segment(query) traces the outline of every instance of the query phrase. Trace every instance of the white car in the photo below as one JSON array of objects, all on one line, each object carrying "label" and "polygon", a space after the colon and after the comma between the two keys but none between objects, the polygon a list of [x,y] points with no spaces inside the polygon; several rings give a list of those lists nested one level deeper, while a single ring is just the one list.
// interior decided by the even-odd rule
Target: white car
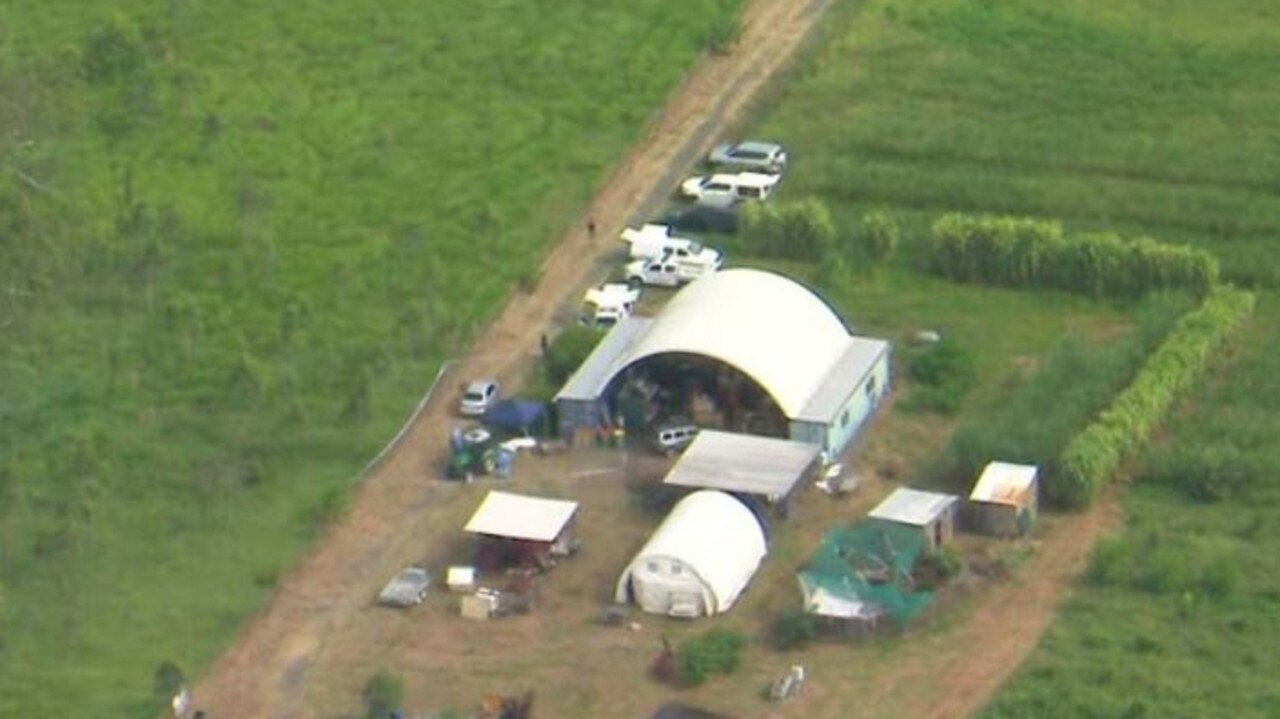
[{"label": "white car", "polygon": [[627,265],[625,270],[627,282],[630,286],[650,285],[676,287],[718,270],[723,263],[718,259],[712,263],[681,262],[670,256],[664,258],[635,260]]},{"label": "white car", "polygon": [[762,173],[741,172],[734,174],[717,174],[691,177],[682,183],[680,191],[684,197],[700,202],[713,202],[718,204],[743,200],[761,201],[767,199],[779,181],[780,176]]},{"label": "white car", "polygon": [[582,319],[583,323],[599,327],[610,327],[631,314],[640,297],[640,289],[623,283],[606,283],[588,290],[584,297]]},{"label": "white car", "polygon": [[466,416],[482,416],[493,403],[497,400],[499,388],[497,382],[486,379],[471,382],[464,389],[459,408],[460,413]]},{"label": "white car", "polygon": [[646,224],[638,230],[627,228],[621,235],[622,239],[629,244],[629,254],[632,259],[655,259],[671,255],[682,261],[690,261],[708,263],[716,261],[720,256],[719,251],[708,248],[696,240],[675,236],[667,225],[655,224]]},{"label": "white car", "polygon": [[773,173],[780,173],[786,168],[788,158],[785,150],[777,143],[753,140],[734,143],[724,143],[715,147],[707,157],[710,164],[726,168]]}]

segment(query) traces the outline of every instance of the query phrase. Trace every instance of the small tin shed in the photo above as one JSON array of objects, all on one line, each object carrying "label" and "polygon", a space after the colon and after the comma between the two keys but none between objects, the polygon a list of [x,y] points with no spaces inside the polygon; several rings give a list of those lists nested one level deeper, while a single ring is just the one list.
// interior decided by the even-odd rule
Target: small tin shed
[{"label": "small tin shed", "polygon": [[977,532],[1008,537],[1024,536],[1029,533],[1038,511],[1038,469],[1034,466],[992,461],[984,469],[970,494],[966,515],[969,525]]},{"label": "small tin shed", "polygon": [[959,503],[959,496],[905,488],[898,488],[868,514],[869,519],[912,527],[920,534],[926,552],[935,552],[948,543],[954,535]]}]

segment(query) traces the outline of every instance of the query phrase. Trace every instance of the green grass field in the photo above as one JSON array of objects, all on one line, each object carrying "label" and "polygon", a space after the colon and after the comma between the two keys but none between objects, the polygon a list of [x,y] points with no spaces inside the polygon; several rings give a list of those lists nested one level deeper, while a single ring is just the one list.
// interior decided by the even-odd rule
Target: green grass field
[{"label": "green grass field", "polygon": [[[785,142],[795,160],[781,191],[784,199],[815,197],[827,204],[845,233],[868,208],[885,208],[903,221],[904,245],[891,285],[871,278],[907,305],[923,299],[903,287],[933,287],[913,324],[952,323],[951,331],[1008,343],[1011,300],[998,293],[968,295],[906,269],[919,266],[928,224],[945,211],[1004,213],[1062,219],[1069,230],[1107,230],[1207,248],[1218,257],[1228,280],[1263,288],[1257,314],[1200,391],[1183,406],[1156,444],[1129,467],[1136,480],[1123,488],[1124,530],[1104,543],[1035,655],[984,713],[994,717],[1143,717],[1270,716],[1275,714],[1280,566],[1276,436],[1280,435],[1280,369],[1275,358],[1280,263],[1272,258],[1280,221],[1280,167],[1273,161],[1280,138],[1280,87],[1269,77],[1280,62],[1280,10],[1263,0],[1096,3],[1076,0],[1049,5],[1029,0],[878,1],[843,5],[827,25],[825,39],[775,92],[774,104],[751,132]],[[884,306],[852,288],[827,288],[846,309],[854,325],[874,329]],[[1057,304],[1064,319],[1076,316],[1087,303],[1050,294],[1035,301]],[[989,414],[981,384],[958,420]],[[1010,359],[1002,352],[987,352],[983,377]],[[1010,403],[1054,401],[1042,391]],[[951,312],[964,301],[960,322]]]},{"label": "green grass field", "polygon": [[737,6],[737,0],[520,3],[253,3],[125,2],[110,10],[88,2],[48,3],[19,0],[0,5],[0,427],[0,715],[150,716],[152,671],[167,659],[194,673],[205,666],[341,504],[350,479],[406,417],[444,358],[458,351],[520,281],[532,278],[546,246],[563,231],[675,82]]},{"label": "green grass field", "polygon": [[1070,229],[1106,229],[1206,247],[1219,255],[1228,278],[1267,285],[1280,281],[1280,269],[1271,259],[1271,243],[1280,230],[1280,167],[1270,160],[1280,142],[1280,87],[1269,79],[1280,57],[1280,9],[1260,0],[1238,0],[1210,5],[1183,0],[1161,3],[1068,1],[1050,6],[1018,0],[897,2],[881,0],[841,8],[842,19],[828,23],[830,37],[778,92],[779,107],[766,118],[758,132],[786,140],[796,160],[784,186],[791,196],[821,195],[848,214],[878,205],[928,218],[945,211],[1010,213],[1062,219]]}]

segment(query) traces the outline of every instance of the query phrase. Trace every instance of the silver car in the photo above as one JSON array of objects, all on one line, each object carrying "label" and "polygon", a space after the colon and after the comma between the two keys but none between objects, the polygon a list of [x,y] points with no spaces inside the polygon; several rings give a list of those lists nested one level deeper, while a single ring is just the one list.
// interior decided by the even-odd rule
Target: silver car
[{"label": "silver car", "polygon": [[713,148],[708,157],[708,163],[722,167],[775,174],[783,172],[787,164],[787,154],[779,144],[768,142],[749,140],[736,143],[723,143]]},{"label": "silver car", "polygon": [[467,416],[482,416],[498,398],[498,384],[492,380],[485,379],[471,382],[464,389],[459,408],[461,414]]}]

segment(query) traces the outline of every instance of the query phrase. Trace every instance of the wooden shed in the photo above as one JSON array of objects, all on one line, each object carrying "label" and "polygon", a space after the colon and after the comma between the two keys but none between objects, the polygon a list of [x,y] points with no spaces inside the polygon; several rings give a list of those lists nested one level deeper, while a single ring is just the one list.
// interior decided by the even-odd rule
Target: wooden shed
[{"label": "wooden shed", "polygon": [[1029,533],[1038,511],[1038,469],[1034,466],[992,461],[984,469],[970,494],[966,514],[967,523],[977,532],[999,536],[1012,537],[1023,536]]},{"label": "wooden shed", "polygon": [[479,541],[476,551],[476,564],[482,571],[514,566],[547,569],[554,564],[556,556],[568,556],[573,550],[572,524],[578,507],[577,502],[533,497],[491,490],[464,528],[466,532],[478,535]]},{"label": "wooden shed", "polygon": [[917,490],[903,487],[896,490],[869,513],[869,519],[913,527],[921,536],[926,553],[935,552],[948,543],[954,535],[960,497],[946,494]]}]

